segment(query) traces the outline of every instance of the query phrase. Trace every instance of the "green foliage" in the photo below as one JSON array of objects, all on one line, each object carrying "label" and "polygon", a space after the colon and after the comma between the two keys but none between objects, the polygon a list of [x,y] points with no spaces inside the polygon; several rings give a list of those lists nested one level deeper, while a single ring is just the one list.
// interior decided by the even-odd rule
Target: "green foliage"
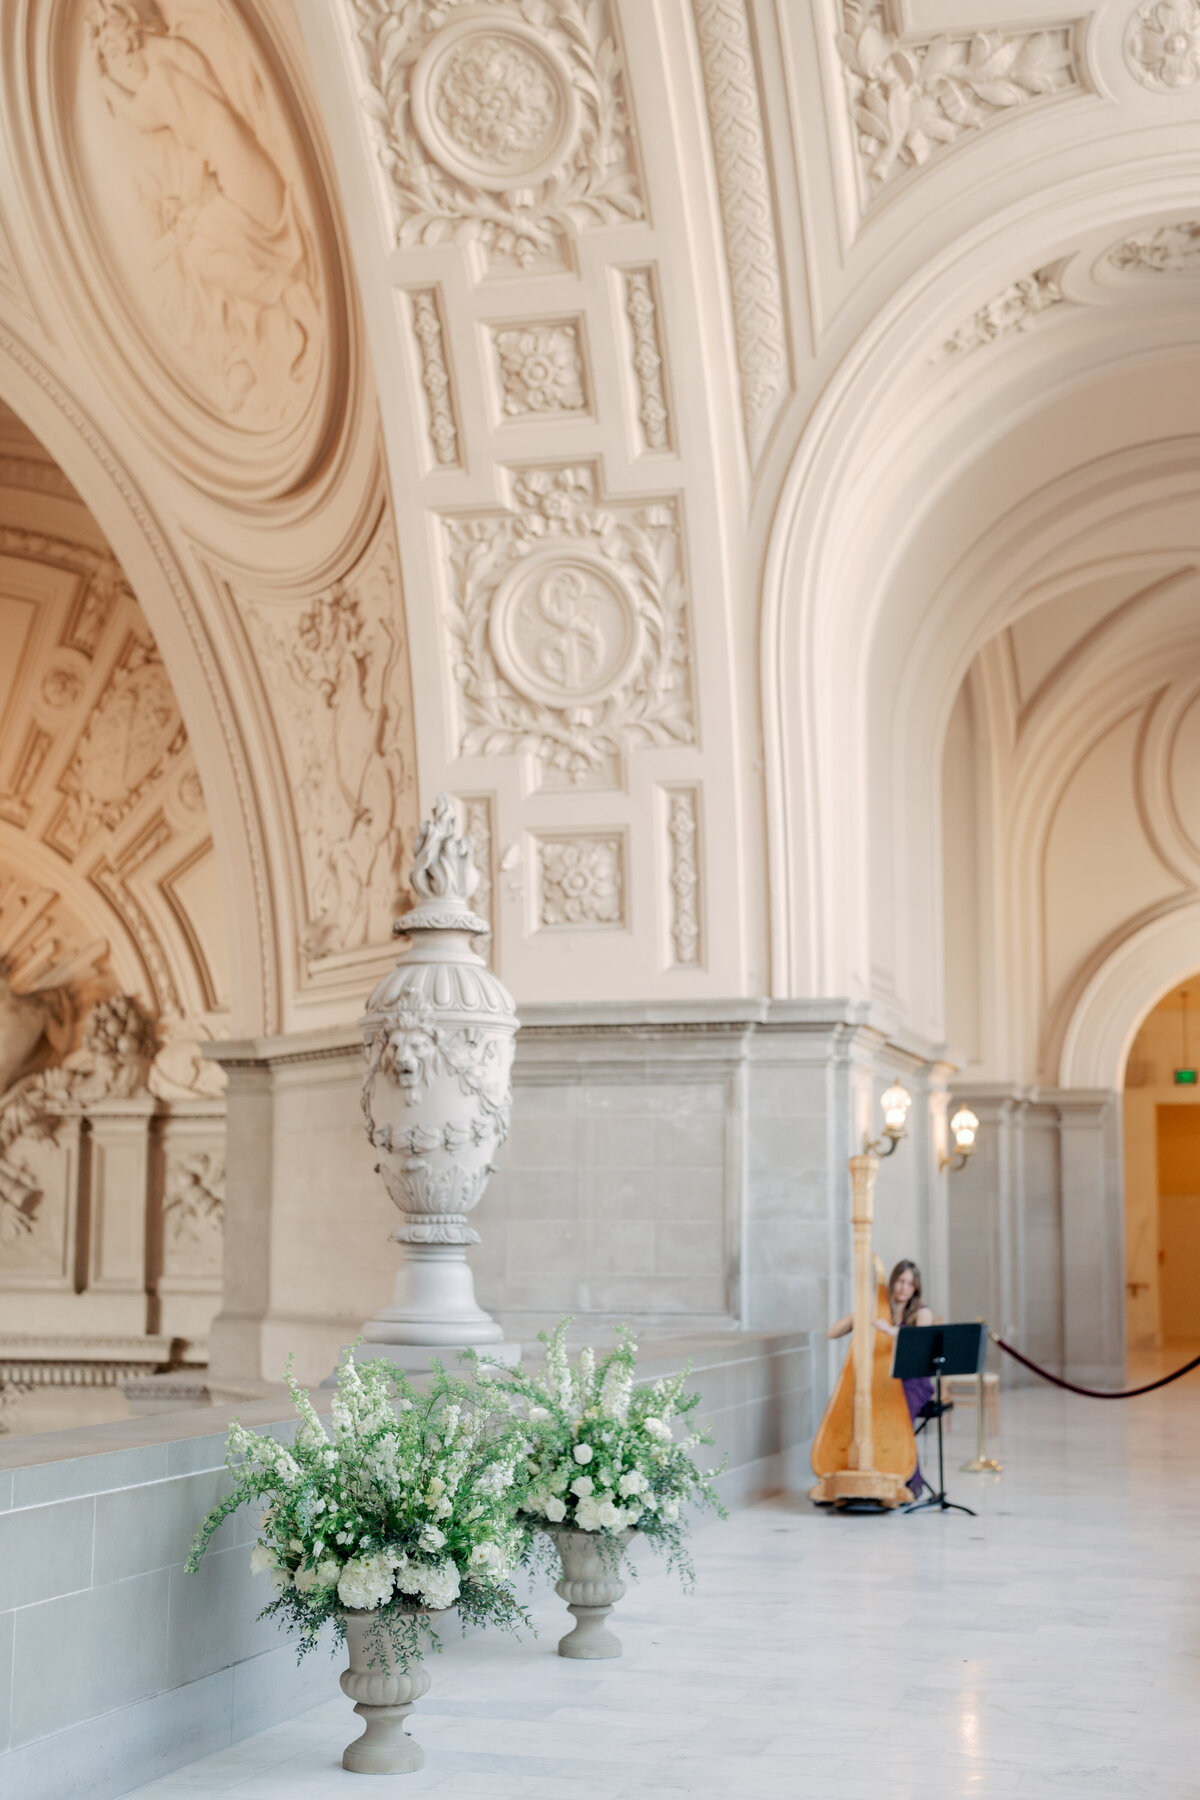
[{"label": "green foliage", "polygon": [[683,1392],[690,1364],[674,1377],[640,1385],[635,1382],[637,1346],[628,1329],[620,1329],[618,1346],[598,1362],[592,1349],[581,1350],[573,1366],[566,1352],[566,1333],[571,1320],[563,1319],[550,1334],[539,1334],[547,1349],[540,1377],[488,1363],[486,1354],[468,1353],[482,1378],[486,1372],[494,1389],[506,1396],[515,1415],[522,1418],[529,1444],[521,1489],[513,1492],[517,1516],[528,1529],[545,1523],[597,1533],[610,1541],[632,1526],[691,1582],[694,1573],[685,1549],[686,1507],[707,1507],[726,1517],[711,1482],[722,1470],[700,1471],[691,1452],[713,1441],[711,1430],[693,1430],[676,1440],[671,1421],[689,1418],[701,1396]]},{"label": "green foliage", "polygon": [[285,1377],[301,1422],[292,1448],[233,1424],[225,1457],[236,1486],[203,1520],[186,1565],[194,1573],[214,1533],[225,1519],[246,1503],[266,1501],[250,1569],[269,1574],[276,1595],[262,1616],[278,1615],[297,1638],[300,1655],[313,1648],[323,1625],[332,1620],[337,1640],[344,1638],[344,1610],[376,1611],[378,1650],[390,1639],[391,1653],[404,1669],[439,1643],[426,1615],[454,1606],[462,1621],[511,1628],[530,1621],[512,1591],[511,1575],[522,1553],[524,1535],[514,1516],[521,1499],[530,1437],[490,1390],[449,1375],[437,1364],[429,1388],[417,1391],[388,1361],[356,1363],[348,1352],[339,1371],[330,1436],[289,1368]]}]

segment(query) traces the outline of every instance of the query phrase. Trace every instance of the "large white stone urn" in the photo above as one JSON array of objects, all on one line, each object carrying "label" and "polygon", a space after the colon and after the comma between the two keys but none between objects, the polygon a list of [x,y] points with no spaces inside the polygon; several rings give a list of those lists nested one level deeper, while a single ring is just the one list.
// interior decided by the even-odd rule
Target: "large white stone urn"
[{"label": "large white stone urn", "polygon": [[[422,1661],[413,1661],[405,1671],[396,1659],[393,1646],[376,1612],[347,1609],[344,1614],[349,1666],[339,1677],[343,1692],[355,1702],[354,1711],[364,1720],[364,1732],[346,1747],[341,1766],[352,1772],[371,1774],[414,1772],[424,1767],[424,1751],[404,1728],[413,1704],[429,1690],[432,1681]],[[443,1612],[427,1615],[435,1620],[444,1616]]]},{"label": "large white stone urn", "polygon": [[557,1654],[566,1658],[591,1660],[612,1658],[622,1654],[622,1644],[606,1623],[613,1606],[625,1595],[626,1587],[620,1575],[624,1553],[637,1533],[633,1527],[616,1534],[583,1531],[564,1524],[542,1526],[558,1551],[563,1573],[554,1590],[567,1604],[577,1623],[560,1641]]},{"label": "large white stone urn", "polygon": [[394,970],[376,985],[362,1021],[367,1063],[362,1102],[367,1129],[387,1191],[404,1217],[392,1237],[405,1247],[391,1304],[363,1326],[369,1345],[449,1347],[499,1343],[502,1327],[477,1305],[465,1249],[480,1238],[468,1221],[493,1171],[493,1159],[507,1135],[511,1110],[511,1071],[517,1022],[511,997],[473,946],[490,927],[469,905],[479,879],[471,837],[458,837],[450,801],[442,794],[418,833],[410,882],[418,901],[393,927],[409,940]]}]

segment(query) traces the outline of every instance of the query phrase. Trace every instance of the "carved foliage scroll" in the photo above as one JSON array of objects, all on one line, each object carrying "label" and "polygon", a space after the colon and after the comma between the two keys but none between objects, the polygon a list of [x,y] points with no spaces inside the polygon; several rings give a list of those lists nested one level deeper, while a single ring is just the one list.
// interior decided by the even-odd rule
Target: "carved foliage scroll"
[{"label": "carved foliage scroll", "polygon": [[435,460],[441,467],[454,467],[460,464],[458,432],[440,303],[435,289],[415,291],[411,296],[413,330],[419,351],[421,378],[427,401],[429,434]]},{"label": "carved foliage scroll", "polygon": [[348,0],[370,90],[366,98],[394,208],[399,245],[476,242],[493,257],[510,258],[523,267],[559,253],[561,238],[591,227],[640,220],[645,214],[634,164],[621,59],[605,0],[489,0],[470,8],[452,0]]},{"label": "carved foliage scroll", "polygon": [[666,450],[671,447],[670,422],[656,295],[651,269],[628,270],[625,275],[625,308],[630,327],[633,367],[638,389],[638,417],[643,445],[648,450]]},{"label": "carved foliage scroll", "polygon": [[1012,283],[975,312],[942,346],[942,355],[949,357],[957,357],[1003,338],[1026,331],[1049,310],[1065,303],[1061,280],[1064,263],[1060,260]]},{"label": "carved foliage scroll", "polygon": [[788,391],[790,376],[784,302],[768,164],[753,51],[744,0],[693,0],[713,145],[730,284],[745,433],[751,463],[756,464]]},{"label": "carved foliage scroll", "polygon": [[670,790],[667,795],[667,828],[669,843],[670,925],[672,960],[675,966],[685,968],[696,967],[700,960],[698,817],[697,793],[693,788]]},{"label": "carved foliage scroll", "polygon": [[889,30],[884,0],[842,0],[842,29],[836,41],[846,74],[852,119],[867,195],[873,196],[906,171],[925,165],[935,153],[1032,102],[1077,90],[1082,86],[1072,26],[1033,31],[940,35],[928,40],[903,39]]},{"label": "carved foliage scroll", "polygon": [[692,744],[696,738],[692,698],[690,631],[677,503],[669,500],[636,504],[602,502],[592,466],[526,471],[513,481],[513,509],[503,514],[444,521],[451,588],[447,615],[459,701],[459,754],[466,756],[530,753],[566,779],[582,783],[638,744]]},{"label": "carved foliage scroll", "polygon": [[1139,275],[1194,274],[1200,271],[1200,218],[1178,221],[1134,234],[1112,247],[1106,254],[1105,260],[1113,268],[1124,273]]},{"label": "carved foliage scroll", "polygon": [[388,942],[397,906],[402,842],[413,812],[414,784],[411,696],[397,553],[390,515],[385,513],[366,553],[352,570],[297,611],[260,602],[249,609],[250,624],[275,707],[300,827],[299,838],[305,863],[307,920],[302,941],[309,959]]}]

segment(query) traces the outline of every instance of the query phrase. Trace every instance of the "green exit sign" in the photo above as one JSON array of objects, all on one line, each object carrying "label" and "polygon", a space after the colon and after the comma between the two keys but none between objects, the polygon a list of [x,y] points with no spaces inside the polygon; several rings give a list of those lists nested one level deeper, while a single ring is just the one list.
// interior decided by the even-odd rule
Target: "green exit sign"
[{"label": "green exit sign", "polygon": [[1174,1073],[1174,1081],[1176,1085],[1197,1085],[1198,1073],[1195,1068],[1175,1068]]}]

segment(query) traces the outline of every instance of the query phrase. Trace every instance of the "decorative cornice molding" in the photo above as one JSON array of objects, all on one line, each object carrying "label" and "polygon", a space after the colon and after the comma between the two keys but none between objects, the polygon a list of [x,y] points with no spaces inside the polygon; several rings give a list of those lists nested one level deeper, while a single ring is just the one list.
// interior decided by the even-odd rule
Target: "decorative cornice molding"
[{"label": "decorative cornice molding", "polygon": [[692,0],[706,94],[728,268],[746,442],[752,466],[756,466],[791,385],[784,297],[772,194],[752,42],[744,0]]},{"label": "decorative cornice molding", "polygon": [[836,43],[844,67],[865,195],[870,200],[906,171],[923,166],[942,149],[1029,104],[1083,87],[1071,24],[1032,31],[939,35],[930,39],[904,39],[889,30],[885,0],[842,0],[842,28]]}]

